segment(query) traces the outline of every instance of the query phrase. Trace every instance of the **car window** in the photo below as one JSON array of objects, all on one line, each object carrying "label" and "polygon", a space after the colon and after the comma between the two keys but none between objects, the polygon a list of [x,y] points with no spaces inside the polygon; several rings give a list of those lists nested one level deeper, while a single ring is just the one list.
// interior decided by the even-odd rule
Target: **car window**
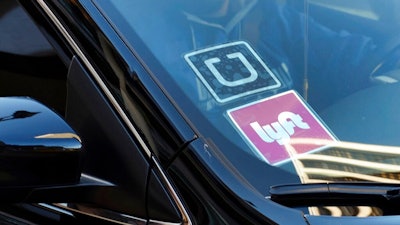
[{"label": "car window", "polygon": [[202,138],[231,161],[239,161],[235,151],[244,152],[255,161],[298,175],[298,182],[306,183],[338,181],[399,182],[399,133],[397,129],[399,109],[396,97],[400,89],[398,63],[400,41],[398,32],[399,24],[395,10],[399,7],[397,1],[378,2],[369,0],[345,1],[341,0],[327,1],[320,0],[300,1],[259,0],[213,1],[122,1],[114,2],[99,0],[94,2],[131,49],[140,56],[154,78],[177,105]]}]

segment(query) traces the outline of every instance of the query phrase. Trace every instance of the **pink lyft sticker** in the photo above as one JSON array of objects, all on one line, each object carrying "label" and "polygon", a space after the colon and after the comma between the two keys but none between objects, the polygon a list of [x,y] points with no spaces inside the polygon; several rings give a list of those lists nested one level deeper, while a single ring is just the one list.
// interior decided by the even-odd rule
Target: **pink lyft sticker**
[{"label": "pink lyft sticker", "polygon": [[[227,111],[229,116],[241,133],[252,147],[270,164],[277,164],[288,160],[295,155],[309,152],[321,149],[327,141],[335,141],[334,137],[328,130],[306,105],[295,91],[288,91],[277,95]],[[310,143],[296,143],[292,141],[297,139],[312,139],[317,141]]]}]

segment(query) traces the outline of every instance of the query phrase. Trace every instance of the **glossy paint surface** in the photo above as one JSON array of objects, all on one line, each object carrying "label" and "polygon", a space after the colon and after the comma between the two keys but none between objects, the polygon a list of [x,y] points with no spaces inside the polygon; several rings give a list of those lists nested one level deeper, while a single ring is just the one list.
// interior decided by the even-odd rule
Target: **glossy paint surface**
[{"label": "glossy paint surface", "polygon": [[38,102],[30,98],[12,97],[1,97],[0,102],[0,170],[3,175],[0,180],[0,184],[4,187],[30,185],[28,186],[71,184],[79,181],[80,173],[80,164],[82,145],[79,137],[69,126],[65,121],[54,112]]},{"label": "glossy paint surface", "polygon": [[79,137],[63,120],[60,116],[35,100],[29,98],[17,97],[4,97],[0,99],[0,139],[3,145],[9,146],[30,147],[34,148],[47,147],[53,147],[56,149],[61,149],[65,151],[79,149],[82,147]]}]

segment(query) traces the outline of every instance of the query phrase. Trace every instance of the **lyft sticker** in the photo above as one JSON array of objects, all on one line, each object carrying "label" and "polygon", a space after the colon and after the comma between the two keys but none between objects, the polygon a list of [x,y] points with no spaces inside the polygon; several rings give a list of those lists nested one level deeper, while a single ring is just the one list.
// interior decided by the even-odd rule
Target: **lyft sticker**
[{"label": "lyft sticker", "polygon": [[279,88],[281,83],[247,42],[240,41],[216,46],[189,53],[185,55],[185,59],[198,77],[218,102],[226,102],[250,94],[272,89]]},{"label": "lyft sticker", "polygon": [[[295,155],[307,153],[318,150],[324,147],[321,143],[328,141],[333,141],[336,139],[307,106],[295,91],[289,91],[272,97],[227,111],[230,118],[246,140],[258,154],[271,164],[276,164],[284,162],[288,160]],[[300,139],[315,140],[314,142],[296,143],[295,139],[300,140]]]}]

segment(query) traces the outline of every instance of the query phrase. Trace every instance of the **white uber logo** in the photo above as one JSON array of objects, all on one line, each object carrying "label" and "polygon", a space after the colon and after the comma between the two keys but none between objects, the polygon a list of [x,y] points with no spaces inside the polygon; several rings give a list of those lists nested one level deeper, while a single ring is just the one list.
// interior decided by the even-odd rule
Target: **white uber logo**
[{"label": "white uber logo", "polygon": [[252,122],[250,125],[263,141],[270,143],[272,143],[275,141],[281,145],[285,144],[295,132],[295,127],[302,129],[310,129],[310,127],[307,123],[303,121],[303,119],[300,115],[290,112],[281,112],[278,117],[278,121],[270,124],[265,125],[261,125],[257,122]]},{"label": "white uber logo", "polygon": [[255,81],[257,79],[258,75],[257,71],[254,68],[249,62],[243,54],[239,52],[228,54],[225,56],[229,59],[233,59],[238,58],[241,62],[250,73],[250,76],[240,79],[234,81],[230,81],[224,78],[224,77],[219,71],[214,64],[220,63],[221,59],[217,57],[211,58],[204,61],[204,62],[211,72],[217,79],[220,83],[224,85],[229,87],[233,87]]},{"label": "white uber logo", "polygon": [[210,47],[185,54],[185,60],[212,95],[218,102],[224,103],[248,95],[269,90],[280,88],[281,84],[279,80],[267,66],[260,56],[254,51],[247,42],[239,41]]}]

